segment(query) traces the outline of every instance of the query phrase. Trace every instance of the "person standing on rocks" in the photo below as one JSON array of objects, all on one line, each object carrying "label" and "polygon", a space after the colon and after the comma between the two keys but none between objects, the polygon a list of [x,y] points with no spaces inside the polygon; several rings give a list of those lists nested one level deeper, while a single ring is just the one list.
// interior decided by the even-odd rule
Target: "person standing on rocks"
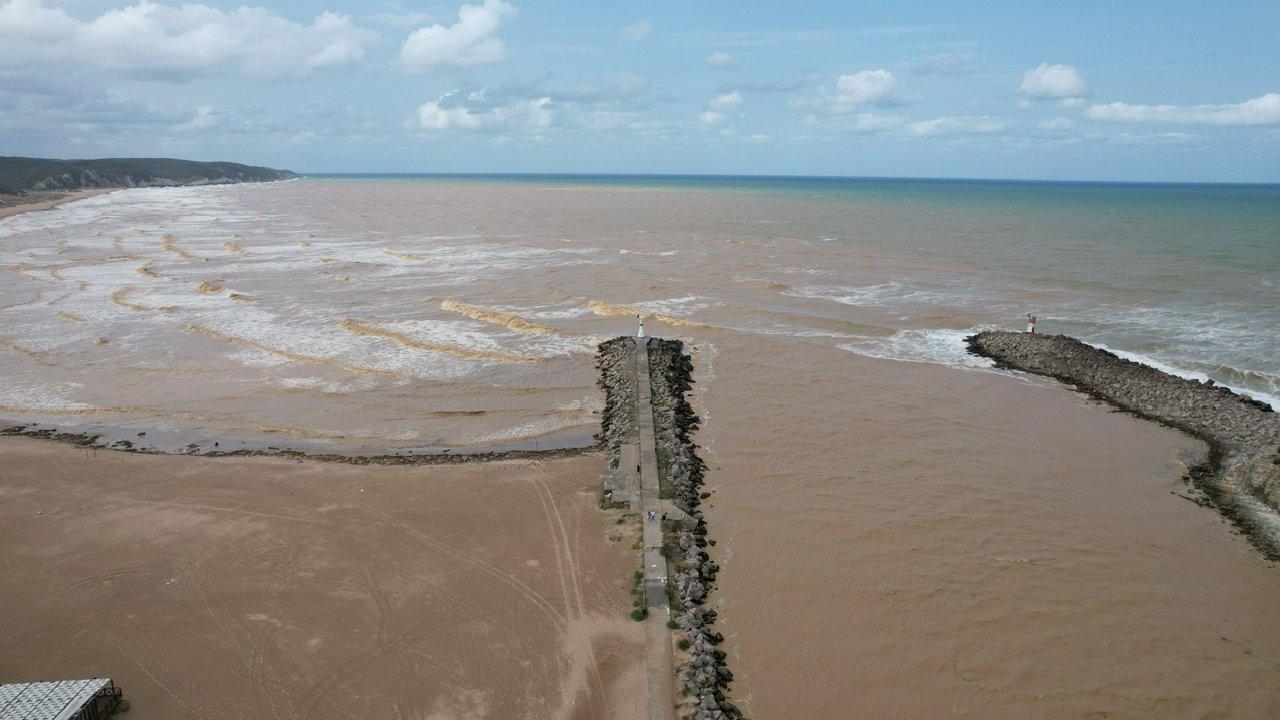
[{"label": "person standing on rocks", "polygon": [[1035,333],[1035,328],[1037,320],[1036,316],[1032,313],[1027,313],[1027,328],[1026,332],[1033,334]]}]

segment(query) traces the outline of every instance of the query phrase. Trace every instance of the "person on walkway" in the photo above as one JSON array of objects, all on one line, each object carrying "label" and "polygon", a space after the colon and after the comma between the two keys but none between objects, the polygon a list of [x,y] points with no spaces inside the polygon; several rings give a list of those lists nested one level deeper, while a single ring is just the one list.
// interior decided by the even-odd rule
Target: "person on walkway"
[{"label": "person on walkway", "polygon": [[638,322],[638,327],[637,338],[645,338],[644,319],[642,315],[638,314],[636,315]]},{"label": "person on walkway", "polygon": [[1032,313],[1027,313],[1027,328],[1026,332],[1034,334],[1037,320],[1036,316]]}]

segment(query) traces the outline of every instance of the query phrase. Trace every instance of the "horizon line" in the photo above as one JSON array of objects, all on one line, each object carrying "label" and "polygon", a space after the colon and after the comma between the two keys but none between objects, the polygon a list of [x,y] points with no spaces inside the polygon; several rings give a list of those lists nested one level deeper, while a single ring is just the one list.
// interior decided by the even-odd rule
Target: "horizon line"
[{"label": "horizon line", "polygon": [[864,180],[887,181],[1020,183],[1039,184],[1158,185],[1176,186],[1197,185],[1228,186],[1258,186],[1267,187],[1280,186],[1280,181],[1146,180],[1052,179],[1001,177],[926,176],[902,175],[846,175],[771,173],[676,173],[654,172],[562,172],[496,171],[470,172],[423,171],[292,171],[303,177],[422,177],[489,178],[496,177],[519,178],[536,178],[540,177],[641,179],[648,178],[695,179],[762,179],[785,180]]}]

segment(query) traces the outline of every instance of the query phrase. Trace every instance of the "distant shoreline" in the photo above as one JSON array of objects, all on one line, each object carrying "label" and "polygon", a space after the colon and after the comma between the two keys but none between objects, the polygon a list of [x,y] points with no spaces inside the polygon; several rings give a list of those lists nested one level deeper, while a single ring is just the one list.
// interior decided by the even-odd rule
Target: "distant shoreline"
[{"label": "distant shoreline", "polygon": [[66,203],[116,191],[123,188],[89,188],[72,191],[56,191],[34,192],[29,194],[19,195],[0,194],[0,220],[28,212],[49,210]]}]

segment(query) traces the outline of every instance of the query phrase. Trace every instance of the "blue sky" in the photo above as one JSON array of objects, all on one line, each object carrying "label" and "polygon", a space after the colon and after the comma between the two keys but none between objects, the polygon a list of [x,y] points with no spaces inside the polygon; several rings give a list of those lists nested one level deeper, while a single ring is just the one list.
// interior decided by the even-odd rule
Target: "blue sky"
[{"label": "blue sky", "polygon": [[478,0],[467,3],[218,1],[188,4],[123,0],[0,0],[0,153],[60,157],[165,156],[233,160],[313,172],[554,172],[792,174],[1062,179],[1280,182],[1280,2],[983,3],[705,2],[627,4]]}]

